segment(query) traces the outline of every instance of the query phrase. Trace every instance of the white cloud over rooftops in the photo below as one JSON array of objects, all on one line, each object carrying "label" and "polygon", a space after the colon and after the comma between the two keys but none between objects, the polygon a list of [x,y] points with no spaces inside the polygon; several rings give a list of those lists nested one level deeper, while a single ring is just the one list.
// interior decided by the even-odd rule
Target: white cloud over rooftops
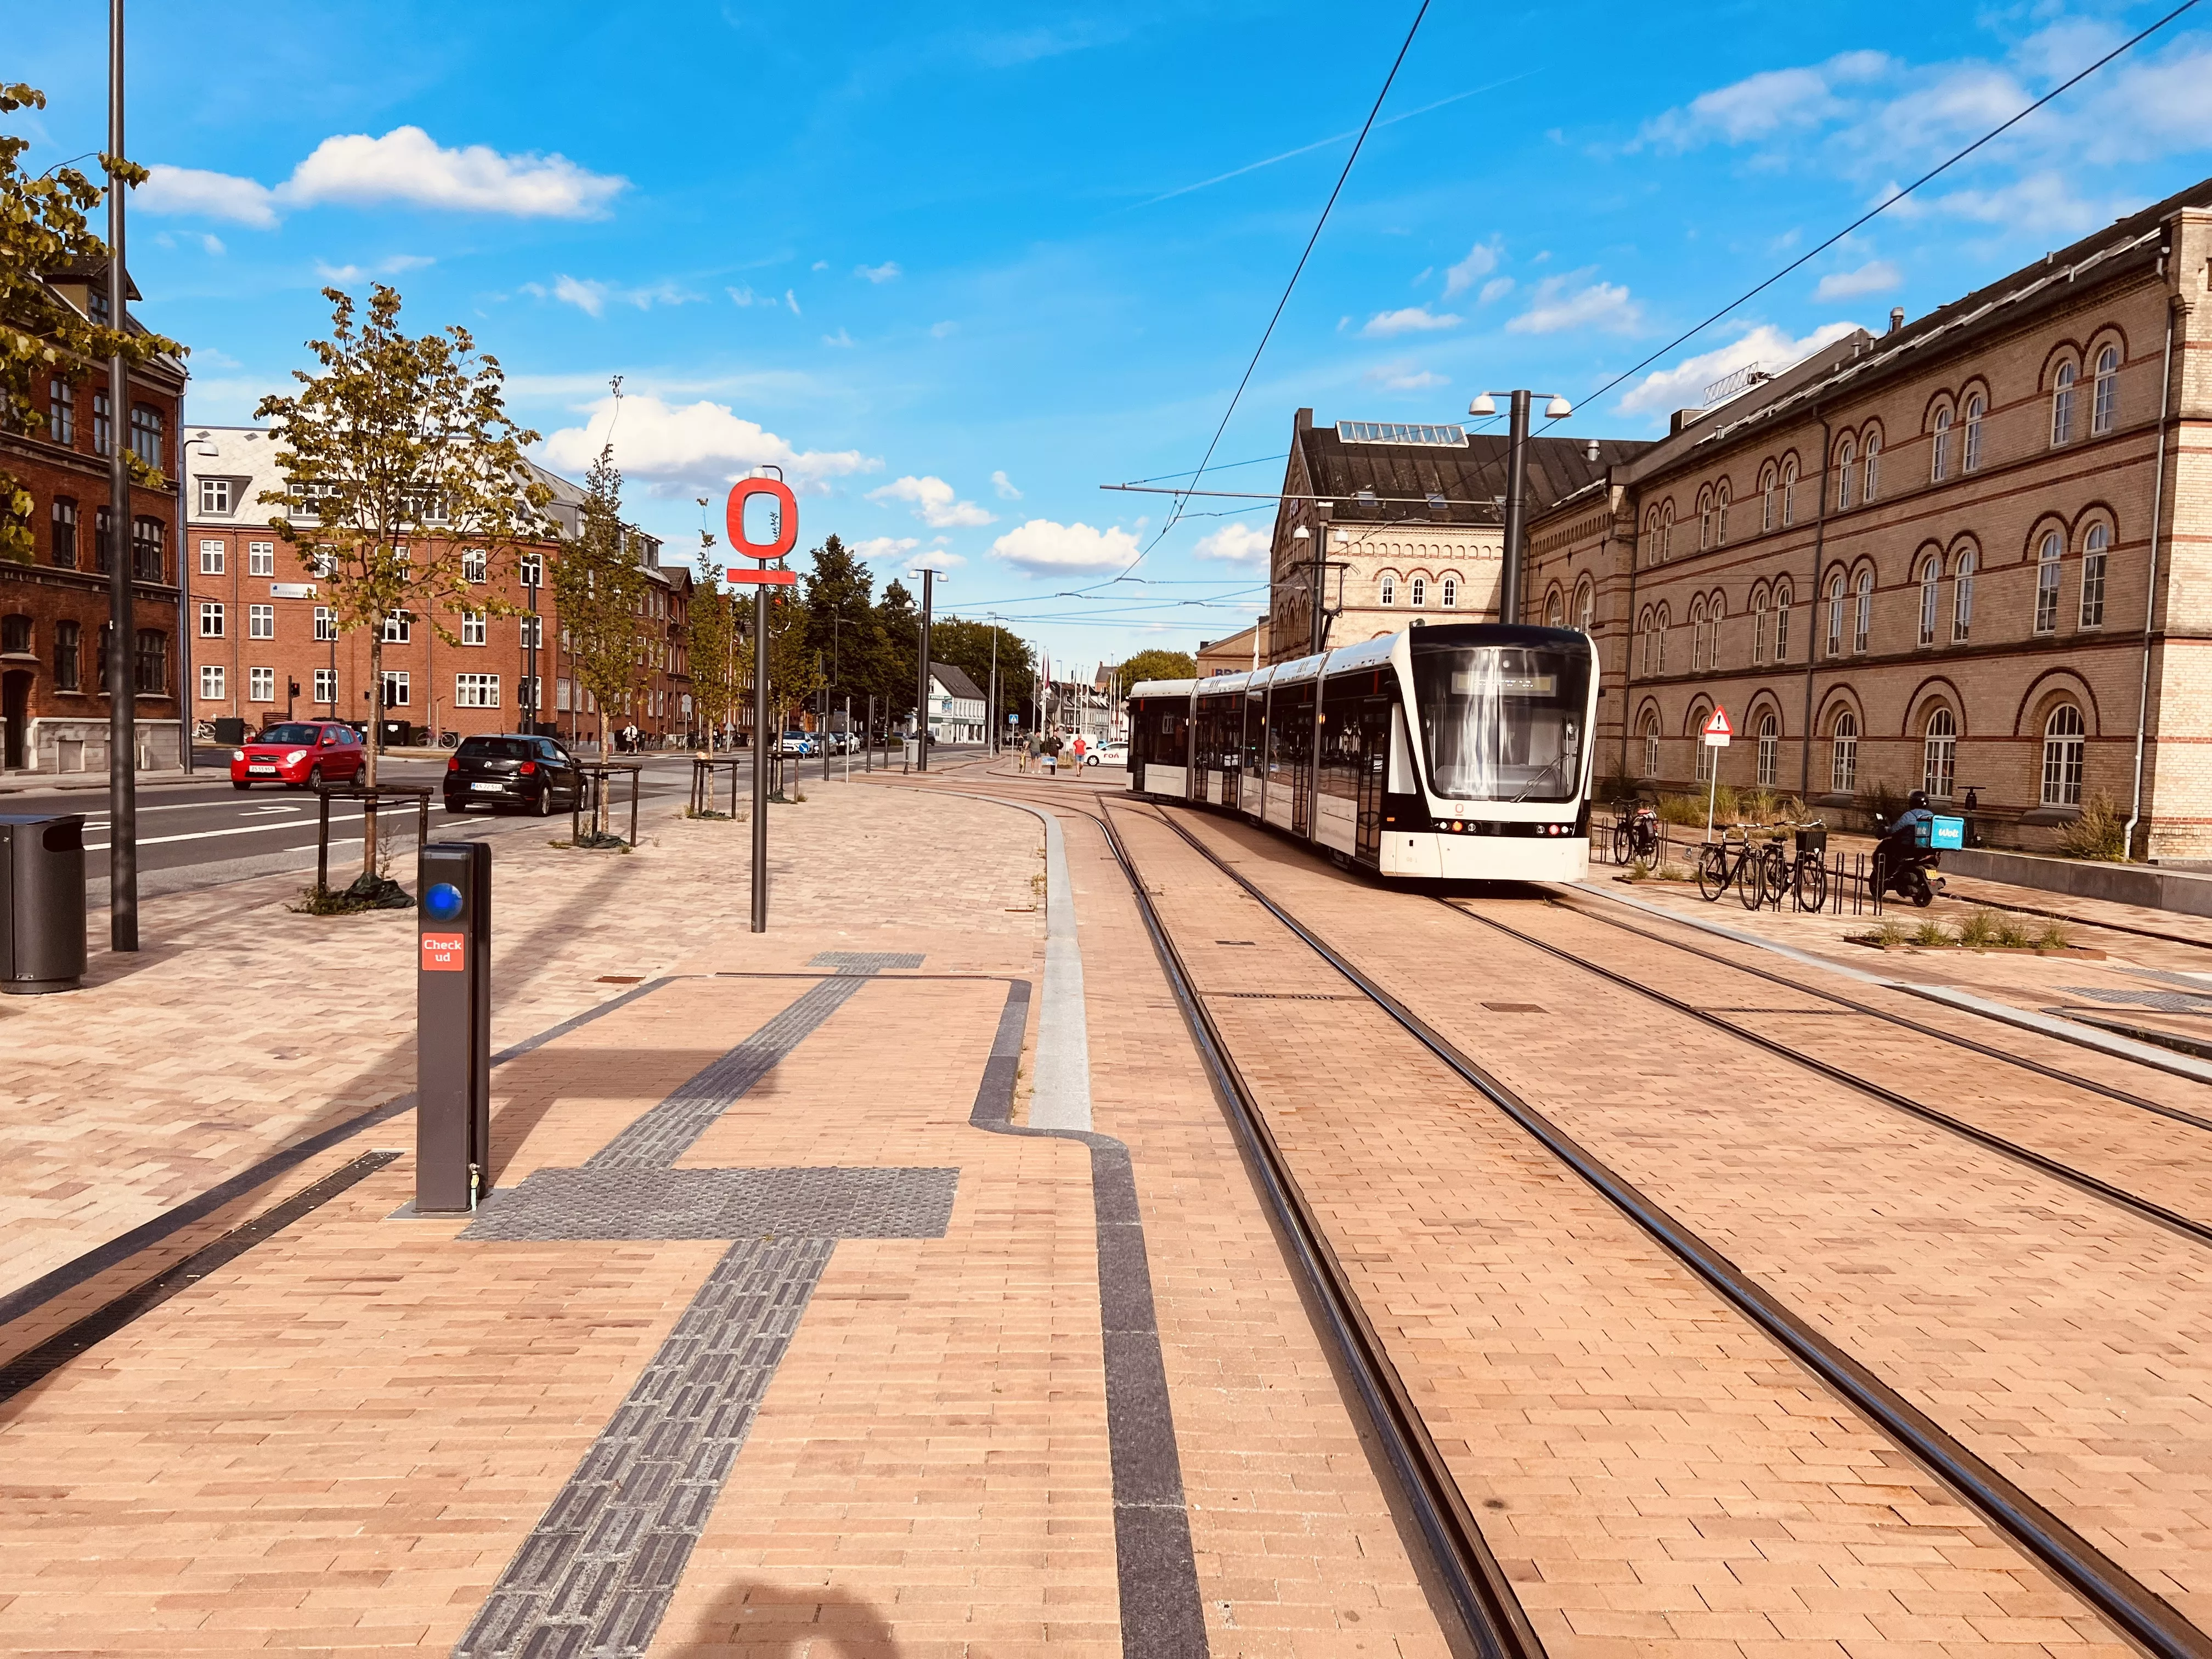
[{"label": "white cloud over rooftops", "polygon": [[1229,523],[1204,536],[1194,545],[1194,555],[1200,559],[1264,568],[1268,560],[1273,539],[1267,530],[1249,523]]},{"label": "white cloud over rooftops", "polygon": [[1814,294],[1814,301],[1822,303],[1887,292],[1902,284],[1902,271],[1891,261],[1876,259],[1851,270],[1831,272],[1822,276]]},{"label": "white cloud over rooftops", "polygon": [[274,228],[284,210],[331,204],[362,206],[392,204],[518,217],[585,219],[600,216],[629,182],[620,176],[594,173],[557,154],[502,153],[485,145],[443,148],[420,127],[406,125],[378,137],[362,133],[326,137],[283,182],[270,188],[252,179],[156,163],[133,201],[149,213],[218,218],[260,228]]},{"label": "white cloud over rooftops", "polygon": [[954,487],[938,477],[908,475],[868,493],[868,499],[880,502],[901,501],[910,506],[915,517],[933,528],[975,527],[994,522],[996,517],[971,501],[958,499]]},{"label": "white cloud over rooftops", "polygon": [[896,558],[908,553],[921,544],[917,538],[879,536],[865,539],[851,544],[851,550],[859,557],[866,561],[873,562]]},{"label": "white cloud over rooftops", "polygon": [[1582,329],[1632,334],[1643,325],[1642,308],[1625,286],[1603,283],[1584,283],[1590,272],[1587,270],[1542,279],[1530,292],[1530,307],[1505,324],[1509,332],[1545,334]]},{"label": "white cloud over rooftops", "polygon": [[704,400],[678,407],[649,394],[631,393],[617,400],[611,396],[596,400],[586,424],[555,430],[542,446],[542,458],[550,467],[580,477],[611,434],[616,464],[630,477],[644,480],[669,494],[696,489],[700,494],[750,475],[763,464],[781,465],[797,487],[824,491],[830,479],[880,470],[882,462],[856,451],[804,451],[756,422],[738,416],[726,405]]},{"label": "white cloud over rooftops", "polygon": [[1378,337],[1389,337],[1406,333],[1449,330],[1458,325],[1462,319],[1453,313],[1432,313],[1425,307],[1410,307],[1375,313],[1361,329],[1363,335]]},{"label": "white cloud over rooftops", "polygon": [[1141,550],[1135,533],[1117,526],[1099,530],[1081,522],[1065,524],[1045,519],[1034,519],[999,537],[992,544],[992,552],[1018,568],[1035,573],[1054,572],[1087,573],[1121,569],[1133,561]]},{"label": "white cloud over rooftops", "polygon": [[1705,388],[1741,368],[1755,365],[1777,374],[1853,331],[1859,325],[1848,321],[1823,325],[1803,337],[1795,339],[1773,325],[1761,325],[1748,330],[1733,341],[1649,374],[1620,398],[1618,408],[1627,413],[1658,413],[1701,406]]}]

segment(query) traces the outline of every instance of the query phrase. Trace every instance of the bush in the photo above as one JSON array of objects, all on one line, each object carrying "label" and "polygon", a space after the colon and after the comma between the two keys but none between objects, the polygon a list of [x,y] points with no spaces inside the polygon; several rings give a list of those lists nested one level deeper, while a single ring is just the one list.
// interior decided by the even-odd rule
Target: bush
[{"label": "bush", "polygon": [[2125,842],[2125,821],[2107,795],[2100,791],[2089,797],[2077,819],[2060,832],[2060,850],[2074,858],[2121,862],[2129,856]]},{"label": "bush", "polygon": [[2063,921],[2054,919],[2046,922],[2035,943],[2039,949],[2066,949],[2071,946],[2070,933]]},{"label": "bush", "polygon": [[1875,936],[1875,941],[1885,949],[1900,945],[1907,942],[1910,936],[1906,928],[1894,917],[1884,917]]},{"label": "bush", "polygon": [[1924,946],[1943,946],[1952,945],[1954,941],[1940,923],[1931,919],[1922,921],[1912,934],[1912,943]]},{"label": "bush", "polygon": [[2008,918],[1999,926],[1996,942],[2002,947],[2011,949],[2023,949],[2031,947],[2034,942],[2025,924],[2017,920]]},{"label": "bush", "polygon": [[2000,942],[2001,929],[1996,915],[1984,908],[1977,908],[1969,915],[1959,929],[1958,944],[1970,947],[1984,947]]}]

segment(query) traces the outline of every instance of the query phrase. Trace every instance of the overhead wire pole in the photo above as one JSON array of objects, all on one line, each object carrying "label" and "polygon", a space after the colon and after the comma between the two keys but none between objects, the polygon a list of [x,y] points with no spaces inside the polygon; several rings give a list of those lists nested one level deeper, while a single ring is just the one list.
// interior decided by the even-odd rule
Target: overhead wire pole
[{"label": "overhead wire pole", "polygon": [[[125,448],[129,427],[128,362],[118,347],[108,362],[109,560],[111,621],[106,662],[110,708],[110,833],[111,950],[134,953],[139,947],[135,770],[137,761],[131,487]],[[107,321],[118,336],[126,331],[125,186],[118,172],[125,155],[125,0],[110,0]]]},{"label": "overhead wire pole", "polygon": [[934,568],[924,566],[919,573],[923,583],[922,605],[919,621],[919,635],[916,732],[917,769],[925,773],[927,769],[928,747],[927,702],[930,678],[930,654]]}]

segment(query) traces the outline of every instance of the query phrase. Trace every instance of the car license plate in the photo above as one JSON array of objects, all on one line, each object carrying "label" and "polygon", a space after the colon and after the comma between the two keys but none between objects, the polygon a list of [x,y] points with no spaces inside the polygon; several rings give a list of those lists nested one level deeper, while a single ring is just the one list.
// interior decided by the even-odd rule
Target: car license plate
[{"label": "car license plate", "polygon": [[471,784],[471,789],[477,792],[498,793],[505,786],[496,781],[477,781]]},{"label": "car license plate", "polygon": [[250,775],[274,775],[278,769],[273,764],[251,764],[247,769]]}]

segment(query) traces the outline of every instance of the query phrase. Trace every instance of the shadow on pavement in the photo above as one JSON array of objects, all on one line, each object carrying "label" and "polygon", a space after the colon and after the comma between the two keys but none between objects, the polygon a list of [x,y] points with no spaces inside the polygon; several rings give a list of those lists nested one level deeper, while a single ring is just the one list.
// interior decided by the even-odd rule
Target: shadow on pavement
[{"label": "shadow on pavement", "polygon": [[673,1638],[665,1627],[654,1650],[672,1656],[697,1651],[724,1655],[739,1652],[750,1659],[896,1659],[903,1652],[886,1620],[871,1602],[838,1593],[740,1579],[724,1587],[685,1635]]}]

